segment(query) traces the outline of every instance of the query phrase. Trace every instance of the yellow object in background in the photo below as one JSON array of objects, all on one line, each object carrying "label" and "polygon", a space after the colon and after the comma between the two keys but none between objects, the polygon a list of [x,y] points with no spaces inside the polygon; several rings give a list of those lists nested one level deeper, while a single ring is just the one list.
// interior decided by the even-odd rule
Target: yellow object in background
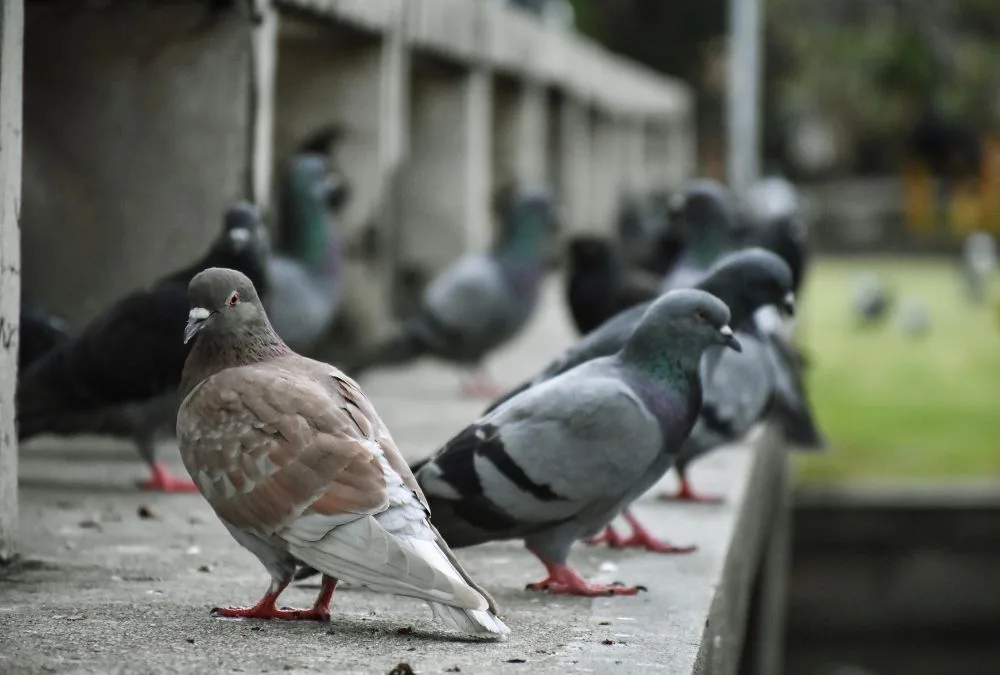
[{"label": "yellow object in background", "polygon": [[982,203],[981,182],[979,178],[974,178],[953,183],[948,206],[948,223],[950,232],[963,236],[975,231],[982,229]]},{"label": "yellow object in background", "polygon": [[981,195],[981,207],[982,229],[996,233],[1000,233],[1000,136],[994,135],[985,140],[983,146],[983,164],[980,189]]}]

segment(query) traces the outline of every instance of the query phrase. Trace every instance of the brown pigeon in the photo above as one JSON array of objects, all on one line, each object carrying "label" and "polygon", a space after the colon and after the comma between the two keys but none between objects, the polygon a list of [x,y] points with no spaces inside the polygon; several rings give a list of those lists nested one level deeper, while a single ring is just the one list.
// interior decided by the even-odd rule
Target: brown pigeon
[{"label": "brown pigeon", "polygon": [[[237,542],[256,555],[273,579],[264,597],[254,607],[214,609],[214,616],[227,617],[329,620],[329,603],[339,579],[376,590],[422,599],[430,604],[435,617],[454,628],[473,634],[505,635],[509,633],[488,594],[471,580],[431,523],[427,501],[381,419],[356,382],[332,366],[297,355],[275,334],[250,279],[233,269],[211,268],[196,275],[189,285],[190,312],[184,340],[196,339],[184,368],[177,428],[183,462],[196,484]],[[312,609],[277,609],[276,600],[302,564],[323,572],[323,588]]]}]

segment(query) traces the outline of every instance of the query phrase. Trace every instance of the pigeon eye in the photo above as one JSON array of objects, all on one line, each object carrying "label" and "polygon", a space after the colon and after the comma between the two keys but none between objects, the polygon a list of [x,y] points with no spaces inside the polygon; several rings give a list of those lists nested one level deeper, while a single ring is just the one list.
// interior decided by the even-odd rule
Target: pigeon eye
[{"label": "pigeon eye", "polygon": [[696,320],[700,322],[707,322],[707,317],[704,311],[700,310],[697,310],[694,315]]},{"label": "pigeon eye", "polygon": [[233,291],[233,293],[228,297],[227,303],[230,307],[235,306],[239,301],[239,295],[237,291]]}]

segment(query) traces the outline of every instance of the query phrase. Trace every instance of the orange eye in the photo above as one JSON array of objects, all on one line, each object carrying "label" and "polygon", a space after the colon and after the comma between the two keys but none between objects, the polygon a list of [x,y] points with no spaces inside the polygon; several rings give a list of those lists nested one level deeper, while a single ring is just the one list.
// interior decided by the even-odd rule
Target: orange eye
[{"label": "orange eye", "polygon": [[236,305],[239,301],[239,296],[238,292],[234,291],[227,300],[227,304],[231,307]]}]

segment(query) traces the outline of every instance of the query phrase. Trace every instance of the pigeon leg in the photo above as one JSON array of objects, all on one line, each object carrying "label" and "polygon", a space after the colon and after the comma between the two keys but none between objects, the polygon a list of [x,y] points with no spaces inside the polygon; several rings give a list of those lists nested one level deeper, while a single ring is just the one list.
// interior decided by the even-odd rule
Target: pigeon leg
[{"label": "pigeon leg", "polygon": [[622,513],[623,516],[633,528],[633,535],[618,544],[623,548],[642,548],[648,551],[663,553],[689,553],[695,551],[697,546],[675,546],[655,538],[639,521],[627,507]]},{"label": "pigeon leg", "polygon": [[472,398],[495,399],[506,393],[483,369],[478,369],[473,372],[469,378],[462,383],[461,392],[464,396]]},{"label": "pigeon leg", "polygon": [[162,462],[155,461],[150,464],[151,476],[146,480],[139,483],[141,490],[171,493],[183,493],[198,492],[198,488],[190,479],[186,479],[175,476]]},{"label": "pigeon leg", "polygon": [[645,590],[642,586],[625,586],[619,583],[605,584],[593,584],[586,581],[574,570],[566,564],[551,563],[529,548],[529,549],[546,567],[548,574],[547,578],[539,582],[528,584],[526,590],[546,591],[552,594],[563,594],[590,597],[598,597],[622,595],[636,595],[640,589]]},{"label": "pigeon leg", "polygon": [[267,592],[256,605],[249,607],[214,608],[211,613],[214,618],[237,618],[295,620],[306,620],[329,621],[329,606],[337,581],[331,577],[324,576],[323,588],[313,607],[309,610],[285,608],[277,609],[276,604],[277,599],[290,582],[292,577],[279,581],[273,581]]},{"label": "pigeon leg", "polygon": [[694,492],[689,482],[686,477],[685,472],[678,469],[678,474],[680,482],[680,488],[677,493],[673,494],[667,493],[661,493],[658,498],[664,501],[686,501],[694,503],[711,504],[718,504],[724,501],[723,497],[703,495]]},{"label": "pigeon leg", "polygon": [[625,540],[615,530],[610,523],[600,535],[585,540],[586,545],[594,546],[606,543],[611,548],[621,548]]}]

